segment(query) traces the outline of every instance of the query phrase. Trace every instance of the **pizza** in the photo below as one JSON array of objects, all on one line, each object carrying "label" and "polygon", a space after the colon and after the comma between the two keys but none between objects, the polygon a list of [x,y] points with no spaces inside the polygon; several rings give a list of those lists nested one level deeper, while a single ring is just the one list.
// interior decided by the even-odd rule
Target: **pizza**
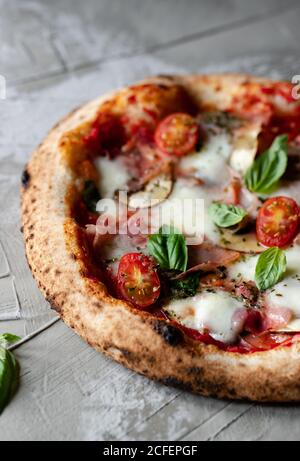
[{"label": "pizza", "polygon": [[300,102],[294,98],[292,84],[245,75],[157,76],[103,96],[75,110],[57,124],[34,152],[22,175],[22,222],[29,266],[43,294],[62,319],[93,347],[130,369],[166,384],[201,394],[225,398],[261,401],[300,401],[300,252],[299,217],[300,193]]}]

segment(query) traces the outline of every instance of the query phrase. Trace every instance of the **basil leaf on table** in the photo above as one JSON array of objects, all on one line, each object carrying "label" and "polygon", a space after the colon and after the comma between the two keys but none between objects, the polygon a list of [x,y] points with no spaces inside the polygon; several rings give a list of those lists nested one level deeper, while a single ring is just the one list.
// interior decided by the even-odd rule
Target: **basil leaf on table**
[{"label": "basil leaf on table", "polygon": [[97,203],[100,199],[100,195],[98,190],[93,181],[90,180],[85,182],[84,187],[82,194],[82,198],[84,203],[88,209],[88,210],[92,212],[96,212],[96,207]]},{"label": "basil leaf on table", "polygon": [[16,342],[21,339],[20,337],[9,333],[2,333],[4,334],[0,334],[0,346],[8,344],[12,344]]},{"label": "basil leaf on table", "polygon": [[3,410],[15,393],[17,389],[19,381],[19,366],[17,361],[12,353],[8,350],[0,346],[0,415]]},{"label": "basil leaf on table", "polygon": [[258,259],[255,270],[255,280],[257,287],[261,290],[265,290],[271,287],[277,283],[285,272],[287,263],[286,258],[285,252],[277,247],[272,247],[261,253]]},{"label": "basil leaf on table", "polygon": [[184,236],[176,231],[176,229],[163,226],[157,234],[150,235],[148,241],[148,249],[151,255],[155,258],[162,269],[169,270],[185,271],[187,266],[187,261],[188,257],[187,252],[187,247]]},{"label": "basil leaf on table", "polygon": [[260,155],[256,159],[246,172],[245,177],[245,183],[247,188],[252,192],[267,194],[274,188],[286,170],[287,164],[287,159],[288,135],[280,135],[275,138],[270,148]]},{"label": "basil leaf on table", "polygon": [[235,225],[242,221],[247,215],[247,212],[241,207],[219,203],[212,203],[209,208],[209,213],[212,219],[217,226],[227,228]]}]

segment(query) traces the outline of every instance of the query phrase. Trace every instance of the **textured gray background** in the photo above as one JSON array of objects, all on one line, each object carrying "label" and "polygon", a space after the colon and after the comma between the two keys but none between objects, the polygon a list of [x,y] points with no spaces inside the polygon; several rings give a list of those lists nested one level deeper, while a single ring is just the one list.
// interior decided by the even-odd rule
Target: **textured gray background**
[{"label": "textured gray background", "polygon": [[95,352],[58,320],[38,291],[26,265],[19,225],[19,180],[22,169],[32,150],[43,138],[52,125],[72,108],[110,89],[125,85],[150,74],[168,72],[246,71],[261,75],[290,78],[295,74],[300,74],[299,30],[300,4],[294,0],[206,0],[147,0],[43,0],[0,0],[0,74],[6,78],[7,98],[0,101],[0,332],[8,331],[16,333],[25,338],[15,351],[22,366],[22,379],[19,392],[0,418],[0,440],[234,440],[300,440],[299,406],[277,406],[230,402],[198,397],[154,383],[123,368]]}]

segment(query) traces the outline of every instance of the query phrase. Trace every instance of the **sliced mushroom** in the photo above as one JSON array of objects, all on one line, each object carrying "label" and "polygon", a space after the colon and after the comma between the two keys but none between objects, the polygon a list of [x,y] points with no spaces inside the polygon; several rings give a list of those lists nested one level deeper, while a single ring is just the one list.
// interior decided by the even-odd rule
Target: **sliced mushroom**
[{"label": "sliced mushroom", "polygon": [[252,163],[256,155],[258,147],[258,136],[261,130],[261,125],[256,123],[250,123],[250,122],[235,131],[233,141],[233,151],[230,158],[230,165],[233,169],[243,175],[245,172]]},{"label": "sliced mushroom", "polygon": [[142,190],[133,193],[129,196],[128,200],[128,204],[129,208],[138,209],[143,208],[147,208],[158,204],[165,200],[170,194],[172,189],[173,183],[172,178],[170,173],[161,173],[148,181]]},{"label": "sliced mushroom", "polygon": [[260,245],[257,241],[255,232],[250,232],[246,234],[235,234],[230,231],[226,229],[222,229],[222,233],[220,237],[220,241],[219,245],[220,247],[240,252],[249,253],[260,253],[266,249]]}]

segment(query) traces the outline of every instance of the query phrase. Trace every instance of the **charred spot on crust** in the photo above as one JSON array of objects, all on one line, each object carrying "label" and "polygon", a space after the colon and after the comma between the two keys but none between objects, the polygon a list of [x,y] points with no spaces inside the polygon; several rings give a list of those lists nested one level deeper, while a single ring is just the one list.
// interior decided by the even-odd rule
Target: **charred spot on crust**
[{"label": "charred spot on crust", "polygon": [[178,345],[182,340],[183,336],[181,331],[175,327],[171,325],[165,323],[161,321],[157,321],[154,325],[154,329],[157,333],[163,337],[163,338],[169,345],[174,346]]},{"label": "charred spot on crust", "polygon": [[161,380],[162,383],[168,386],[174,387],[180,389],[184,391],[192,391],[192,388],[191,384],[181,381],[176,378],[171,376],[167,376]]},{"label": "charred spot on crust", "polygon": [[[228,390],[228,384],[225,380],[221,380],[218,382],[213,382],[201,376],[197,377],[198,376],[191,376],[193,382],[196,389],[204,390],[206,392],[211,396],[214,397],[219,397],[223,395],[224,393],[224,389]],[[234,394],[230,394],[233,396],[234,398]]]},{"label": "charred spot on crust", "polygon": [[24,188],[27,188],[29,184],[30,179],[30,175],[27,169],[25,168],[22,173],[21,178],[21,182]]},{"label": "charred spot on crust", "polygon": [[118,348],[119,352],[120,351],[124,358],[125,358],[131,361],[135,360],[135,354],[134,354],[129,350],[125,348]]},{"label": "charred spot on crust", "polygon": [[190,375],[201,376],[203,372],[203,369],[200,367],[189,367],[187,370],[187,374]]},{"label": "charred spot on crust", "polygon": [[54,298],[54,297],[49,296],[46,292],[46,298],[45,296],[46,301],[50,304],[50,308],[55,311],[59,314],[63,311],[62,310],[60,306],[57,303]]}]

